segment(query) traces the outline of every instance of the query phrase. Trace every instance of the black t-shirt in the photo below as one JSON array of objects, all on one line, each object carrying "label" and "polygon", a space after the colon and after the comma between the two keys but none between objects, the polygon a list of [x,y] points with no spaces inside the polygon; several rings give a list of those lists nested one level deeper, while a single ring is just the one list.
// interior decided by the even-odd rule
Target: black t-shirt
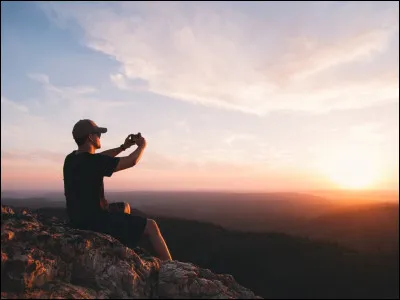
[{"label": "black t-shirt", "polygon": [[102,201],[104,201],[104,184],[103,180],[104,176],[111,177],[120,159],[118,158],[100,154],[91,154],[87,152],[80,152],[74,151],[65,158],[63,170],[64,182],[64,192],[66,200],[68,215],[71,222],[85,223],[93,220],[100,216],[104,211],[102,205]]}]

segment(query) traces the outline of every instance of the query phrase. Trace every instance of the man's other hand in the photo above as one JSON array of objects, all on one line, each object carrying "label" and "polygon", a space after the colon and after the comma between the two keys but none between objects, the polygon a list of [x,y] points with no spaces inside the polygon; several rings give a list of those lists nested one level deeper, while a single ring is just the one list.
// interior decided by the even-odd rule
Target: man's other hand
[{"label": "man's other hand", "polygon": [[147,141],[142,137],[140,137],[136,142],[136,144],[140,147],[145,148],[147,145]]},{"label": "man's other hand", "polygon": [[123,144],[125,148],[129,148],[136,143],[136,141],[131,139],[129,134],[128,136],[125,140],[124,144]]}]

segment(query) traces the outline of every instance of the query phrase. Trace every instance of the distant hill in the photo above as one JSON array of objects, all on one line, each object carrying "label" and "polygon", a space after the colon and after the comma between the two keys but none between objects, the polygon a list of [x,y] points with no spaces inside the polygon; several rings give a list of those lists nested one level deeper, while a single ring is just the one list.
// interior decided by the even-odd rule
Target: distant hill
[{"label": "distant hill", "polygon": [[335,211],[312,219],[292,230],[292,233],[305,235],[314,238],[325,239],[338,242],[349,247],[362,251],[382,253],[399,252],[399,205],[391,203],[379,203],[375,204],[353,206]]},{"label": "distant hill", "polygon": [[[388,253],[399,250],[399,225],[398,203],[393,202],[393,194],[383,194],[387,200],[391,198],[391,202],[372,202],[380,193],[372,193],[365,202],[359,199],[354,202],[346,202],[342,194],[339,203],[332,199],[304,194],[297,193],[239,194],[208,194],[174,193],[161,194],[156,198],[154,193],[134,194],[122,193],[118,195],[113,193],[111,198],[130,202],[132,207],[136,207],[148,214],[152,214],[162,217],[170,217],[201,221],[223,226],[224,228],[247,232],[279,232],[335,242],[357,250],[371,252]],[[352,193],[348,197],[360,197],[359,193]]]},{"label": "distant hill", "polygon": [[[279,232],[335,242],[356,250],[371,252],[388,253],[399,250],[399,225],[398,203],[393,202],[383,203],[373,203],[369,201],[382,194],[372,192],[365,204],[359,200],[352,204],[343,200],[338,204],[332,199],[298,193],[205,193],[183,192],[123,192],[121,193],[110,193],[106,195],[110,202],[125,201],[131,204],[132,209],[139,209],[145,213],[160,217],[184,219],[210,223],[230,229],[246,232]],[[2,198],[2,204],[34,208],[45,207],[65,207],[65,200],[62,194],[57,196],[56,201],[45,197],[35,197],[23,199],[13,198]],[[349,197],[355,197],[360,195],[352,193]],[[386,194],[385,199],[389,199],[390,194]]]},{"label": "distant hill", "polygon": [[64,201],[54,201],[54,200],[42,197],[34,197],[22,198],[6,197],[2,197],[1,202],[1,204],[6,205],[8,205],[16,207],[26,207],[36,209],[36,208],[45,207],[56,207],[61,208],[65,207],[65,198]]}]

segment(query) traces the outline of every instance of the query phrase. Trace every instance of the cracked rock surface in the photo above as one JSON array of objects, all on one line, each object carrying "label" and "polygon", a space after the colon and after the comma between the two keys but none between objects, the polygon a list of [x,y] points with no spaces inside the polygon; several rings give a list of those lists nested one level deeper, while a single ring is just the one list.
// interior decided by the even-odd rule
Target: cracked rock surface
[{"label": "cracked rock surface", "polygon": [[139,248],[131,249],[126,247],[109,235],[71,228],[55,217],[46,217],[33,213],[27,209],[15,210],[7,206],[1,206],[1,299],[42,298],[104,299],[109,298],[173,298],[240,299],[259,298],[251,291],[238,284],[230,274],[215,274],[209,270],[200,268],[192,264],[177,261],[163,262]]}]

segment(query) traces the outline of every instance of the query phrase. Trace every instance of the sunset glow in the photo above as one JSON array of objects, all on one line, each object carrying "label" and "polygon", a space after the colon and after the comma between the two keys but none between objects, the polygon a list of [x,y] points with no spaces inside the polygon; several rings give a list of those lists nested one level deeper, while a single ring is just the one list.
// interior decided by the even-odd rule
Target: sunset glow
[{"label": "sunset glow", "polygon": [[333,182],[341,188],[357,189],[368,188],[375,184],[375,185],[380,176],[376,160],[371,154],[370,156],[361,149],[356,150],[354,149],[348,148],[331,156],[329,161],[326,166],[326,173]]}]

